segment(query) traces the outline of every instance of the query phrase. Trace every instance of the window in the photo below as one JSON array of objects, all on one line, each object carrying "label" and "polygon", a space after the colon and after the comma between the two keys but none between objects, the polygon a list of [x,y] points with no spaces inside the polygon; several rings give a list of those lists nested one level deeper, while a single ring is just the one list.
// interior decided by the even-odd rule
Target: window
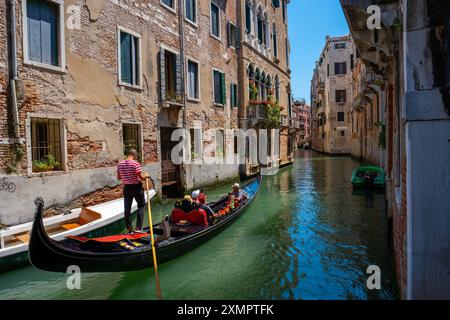
[{"label": "window", "polygon": [[185,0],[185,13],[186,19],[194,23],[198,22],[197,21],[197,0]]},{"label": "window", "polygon": [[354,55],[352,54],[351,53],[350,58],[351,70],[355,69],[354,68]]},{"label": "window", "polygon": [[345,120],[345,113],[343,112],[337,112],[337,121],[340,122],[344,122]]},{"label": "window", "polygon": [[247,3],[245,7],[246,11],[246,31],[247,33],[251,33],[252,29],[251,27],[252,25],[252,7],[248,4]]},{"label": "window", "polygon": [[233,23],[229,22],[227,24],[227,43],[229,47],[238,48],[239,48],[240,44],[240,35],[239,30]]},{"label": "window", "polygon": [[175,0],[161,0],[161,3],[166,6],[172,9],[175,9]]},{"label": "window", "polygon": [[272,34],[273,42],[273,49],[274,57],[276,58],[278,57],[278,53],[277,36],[277,30],[275,24],[273,24],[273,36]]},{"label": "window", "polygon": [[334,45],[334,49],[345,49],[346,47],[346,43],[337,43]]},{"label": "window", "polygon": [[52,1],[32,0],[28,0],[24,2],[24,9],[26,12],[24,24],[26,25],[26,33],[24,29],[24,48],[25,62],[41,64],[56,67],[63,67],[64,54],[63,50],[64,46],[64,28],[61,28],[61,20],[64,18],[63,5],[57,4]]},{"label": "window", "polygon": [[217,70],[213,70],[213,87],[214,103],[222,106],[226,104],[226,99],[225,78],[225,74]]},{"label": "window", "polygon": [[230,104],[232,108],[234,108],[238,106],[238,85],[233,83],[231,83],[230,86]]},{"label": "window", "polygon": [[201,129],[191,129],[190,131],[191,145],[191,159],[194,160],[200,159],[202,155],[202,133]]},{"label": "window", "polygon": [[222,158],[225,154],[225,137],[224,130],[216,130],[216,157]]},{"label": "window", "polygon": [[346,101],[346,90],[337,90],[335,91],[336,101],[338,103],[345,103]]},{"label": "window", "polygon": [[345,74],[347,73],[346,62],[343,62],[339,63],[335,63],[335,74],[337,75],[341,74]]},{"label": "window", "polygon": [[221,37],[220,30],[220,10],[218,6],[215,3],[211,2],[211,13],[210,17],[211,29],[211,34],[215,37],[219,38]]},{"label": "window", "polygon": [[161,48],[160,55],[160,95],[161,101],[168,101],[174,103],[181,103],[183,95],[183,88],[184,88],[182,76],[182,65],[180,55],[174,53],[164,49],[165,48]]},{"label": "window", "polygon": [[122,124],[123,146],[124,150],[123,148],[124,156],[128,154],[129,150],[133,149],[137,150],[138,154],[141,159],[143,159],[141,151],[142,151],[141,144],[141,140],[140,125],[138,124]]},{"label": "window", "polygon": [[264,39],[264,33],[263,29],[264,23],[262,16],[258,16],[257,22],[258,32],[258,39],[260,43],[263,43]]},{"label": "window", "polygon": [[120,44],[119,48],[120,56],[119,68],[120,78],[120,82],[124,84],[128,84],[134,86],[140,86],[140,39],[137,35],[133,35],[122,30],[119,31],[120,37]]},{"label": "window", "polygon": [[327,77],[329,77],[330,73],[330,67],[328,63],[327,65]]},{"label": "window", "polygon": [[286,58],[287,66],[289,69],[290,63],[290,58],[289,60],[290,52],[290,46],[289,41],[290,40],[286,39]]},{"label": "window", "polygon": [[341,130],[340,133],[341,136],[344,137],[345,137],[345,131]]},{"label": "window", "polygon": [[199,74],[198,63],[194,62],[195,61],[188,60],[188,97],[192,99],[199,99]]},{"label": "window", "polygon": [[275,92],[276,102],[280,103],[280,84],[279,80],[278,75],[276,75],[275,80]]},{"label": "window", "polygon": [[280,4],[280,0],[272,0],[272,4],[275,8],[279,8]]},{"label": "window", "polygon": [[62,170],[62,146],[61,131],[62,125],[61,120],[57,119],[39,118],[31,118],[31,149],[32,171],[35,172]]},{"label": "window", "polygon": [[283,21],[286,21],[286,1],[284,0],[282,0],[282,11]]}]

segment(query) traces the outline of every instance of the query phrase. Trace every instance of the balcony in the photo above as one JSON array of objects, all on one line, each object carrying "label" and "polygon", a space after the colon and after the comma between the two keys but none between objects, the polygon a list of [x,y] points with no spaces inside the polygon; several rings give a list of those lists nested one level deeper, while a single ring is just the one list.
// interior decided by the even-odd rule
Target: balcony
[{"label": "balcony", "polygon": [[290,121],[290,126],[292,129],[299,130],[301,126],[301,122],[300,119],[292,118]]},{"label": "balcony", "polygon": [[325,93],[325,82],[322,82],[322,81],[318,83],[318,93],[321,94]]}]

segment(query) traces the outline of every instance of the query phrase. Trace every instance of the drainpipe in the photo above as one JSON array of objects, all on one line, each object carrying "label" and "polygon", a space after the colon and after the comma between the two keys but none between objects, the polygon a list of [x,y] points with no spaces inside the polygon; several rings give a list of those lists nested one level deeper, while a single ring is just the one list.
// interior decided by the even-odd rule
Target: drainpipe
[{"label": "drainpipe", "polygon": [[[181,74],[183,81],[183,112],[182,116],[183,118],[183,129],[187,130],[187,122],[186,89],[185,63],[185,58],[184,35],[184,0],[178,0],[178,9],[179,31],[179,43],[180,49],[181,69]],[[182,181],[183,185],[184,190],[187,188],[186,179],[186,166],[184,163],[181,167],[181,170],[183,173]]]},{"label": "drainpipe", "polygon": [[11,30],[10,29],[11,35],[11,70],[12,72],[10,76],[11,104],[14,120],[14,138],[20,138],[19,129],[19,120],[18,111],[17,96],[16,87],[17,73],[18,75],[17,68],[17,63],[16,32],[16,0],[10,0]]}]

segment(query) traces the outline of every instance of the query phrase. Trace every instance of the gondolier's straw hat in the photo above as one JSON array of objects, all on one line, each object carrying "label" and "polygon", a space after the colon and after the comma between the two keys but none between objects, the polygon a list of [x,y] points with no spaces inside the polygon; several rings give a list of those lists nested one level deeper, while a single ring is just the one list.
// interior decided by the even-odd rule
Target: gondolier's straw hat
[{"label": "gondolier's straw hat", "polygon": [[233,188],[240,188],[240,187],[239,183],[235,183],[233,186]]}]

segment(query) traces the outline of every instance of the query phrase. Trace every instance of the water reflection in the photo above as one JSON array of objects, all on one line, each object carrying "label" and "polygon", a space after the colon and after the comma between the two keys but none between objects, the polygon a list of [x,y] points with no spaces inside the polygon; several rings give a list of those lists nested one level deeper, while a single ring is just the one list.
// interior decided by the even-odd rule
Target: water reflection
[{"label": "water reflection", "polygon": [[[282,169],[277,175],[265,177],[261,190],[254,203],[240,219],[216,237],[197,249],[159,267],[164,299],[390,299],[395,297],[393,288],[392,263],[388,241],[385,214],[385,199],[383,193],[366,193],[354,192],[349,181],[353,169],[358,166],[357,162],[347,157],[337,158],[325,157],[310,151],[299,151],[294,167]],[[82,290],[69,291],[66,287],[67,275],[42,272],[29,267],[0,275],[0,299],[155,299],[154,277],[152,270],[123,273],[99,274],[87,274],[82,276]],[[366,287],[368,265],[379,265],[382,271],[382,291],[370,291]],[[206,191],[211,201],[230,190],[229,184]],[[153,209],[156,221],[172,210],[172,202]]]}]

